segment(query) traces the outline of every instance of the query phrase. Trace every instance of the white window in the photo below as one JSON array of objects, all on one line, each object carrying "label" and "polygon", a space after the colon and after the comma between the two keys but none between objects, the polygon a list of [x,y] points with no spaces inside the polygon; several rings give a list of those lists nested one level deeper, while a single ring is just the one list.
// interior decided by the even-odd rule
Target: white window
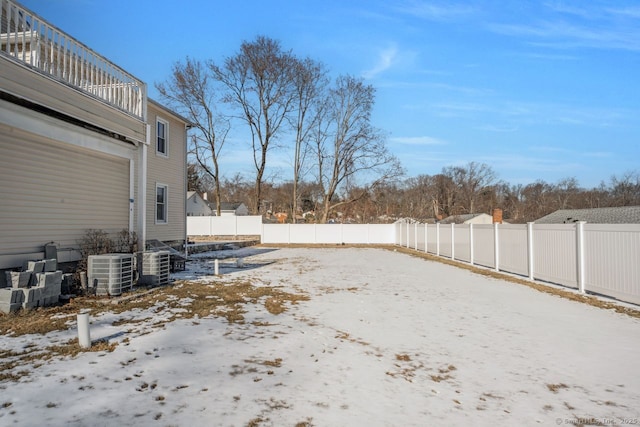
[{"label": "white window", "polygon": [[168,156],[168,123],[161,119],[157,119],[156,134],[157,138],[156,145],[156,153],[163,156]]},{"label": "white window", "polygon": [[156,184],[156,223],[167,223],[168,219],[167,213],[168,197],[168,186],[160,184]]}]

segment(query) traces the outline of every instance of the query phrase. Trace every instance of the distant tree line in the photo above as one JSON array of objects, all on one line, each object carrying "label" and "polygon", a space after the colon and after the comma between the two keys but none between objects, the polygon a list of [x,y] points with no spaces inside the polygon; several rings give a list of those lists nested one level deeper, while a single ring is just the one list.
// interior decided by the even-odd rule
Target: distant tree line
[{"label": "distant tree line", "polygon": [[[593,188],[582,188],[575,178],[564,178],[555,183],[549,183],[541,180],[528,184],[511,184],[497,179],[496,173],[486,164],[471,162],[465,166],[445,167],[440,174],[419,176],[382,182],[373,189],[355,187],[351,189],[355,194],[364,191],[365,195],[350,203],[343,204],[327,218],[342,222],[369,223],[391,222],[401,218],[410,218],[423,222],[431,221],[453,215],[472,213],[491,213],[494,208],[501,208],[505,219],[513,223],[523,223],[535,220],[559,209],[574,209],[640,205],[640,170],[612,176],[609,180]],[[299,183],[297,210],[298,219],[305,213],[304,222],[327,222],[316,214],[323,207],[323,191],[318,183],[311,181],[303,181]],[[292,181],[265,183],[263,189],[264,211],[294,213]],[[238,174],[229,179],[223,179],[221,186],[223,200],[246,203],[254,198],[252,185]],[[199,185],[206,180],[206,174],[199,173],[197,165],[191,165],[190,189],[206,192],[209,184]],[[351,195],[347,192],[343,198],[335,196],[334,205],[352,199]]]}]

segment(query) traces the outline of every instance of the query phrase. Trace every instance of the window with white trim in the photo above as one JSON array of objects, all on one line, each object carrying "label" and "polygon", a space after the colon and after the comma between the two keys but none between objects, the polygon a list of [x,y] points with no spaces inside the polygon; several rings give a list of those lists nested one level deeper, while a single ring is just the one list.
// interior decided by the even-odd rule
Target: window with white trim
[{"label": "window with white trim", "polygon": [[168,156],[168,122],[158,118],[156,128],[156,153],[163,156]]},{"label": "window with white trim", "polygon": [[168,223],[168,208],[168,186],[160,184],[156,184],[156,212],[155,223]]}]

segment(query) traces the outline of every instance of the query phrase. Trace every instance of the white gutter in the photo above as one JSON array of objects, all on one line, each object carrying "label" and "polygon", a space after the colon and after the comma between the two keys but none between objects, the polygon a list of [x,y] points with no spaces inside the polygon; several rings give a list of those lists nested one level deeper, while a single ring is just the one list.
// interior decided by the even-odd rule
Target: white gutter
[{"label": "white gutter", "polygon": [[129,217],[128,230],[131,232],[134,228],[134,219],[135,197],[135,163],[134,159],[130,159],[129,162]]},{"label": "white gutter", "polygon": [[147,203],[147,153],[150,142],[151,127],[148,123],[146,126],[146,140],[141,146],[139,158],[138,185],[138,197],[139,201],[138,206],[138,250],[142,251],[145,250],[146,244],[146,225]]},{"label": "white gutter", "polygon": [[187,246],[188,242],[187,217],[187,207],[186,196],[188,189],[187,166],[188,144],[188,130],[192,127],[188,124],[185,124],[185,150],[184,154],[185,156],[183,176],[184,176],[184,193],[185,197],[182,198],[184,202],[184,255],[185,259],[188,258],[188,250]]}]

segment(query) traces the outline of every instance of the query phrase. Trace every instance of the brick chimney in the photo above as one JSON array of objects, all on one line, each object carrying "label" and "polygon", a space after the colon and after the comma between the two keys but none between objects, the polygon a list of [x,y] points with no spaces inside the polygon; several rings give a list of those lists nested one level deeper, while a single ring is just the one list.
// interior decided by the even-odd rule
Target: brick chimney
[{"label": "brick chimney", "polygon": [[502,209],[498,208],[494,208],[492,217],[493,215],[492,223],[496,223],[501,224],[503,223],[503,213]]}]

